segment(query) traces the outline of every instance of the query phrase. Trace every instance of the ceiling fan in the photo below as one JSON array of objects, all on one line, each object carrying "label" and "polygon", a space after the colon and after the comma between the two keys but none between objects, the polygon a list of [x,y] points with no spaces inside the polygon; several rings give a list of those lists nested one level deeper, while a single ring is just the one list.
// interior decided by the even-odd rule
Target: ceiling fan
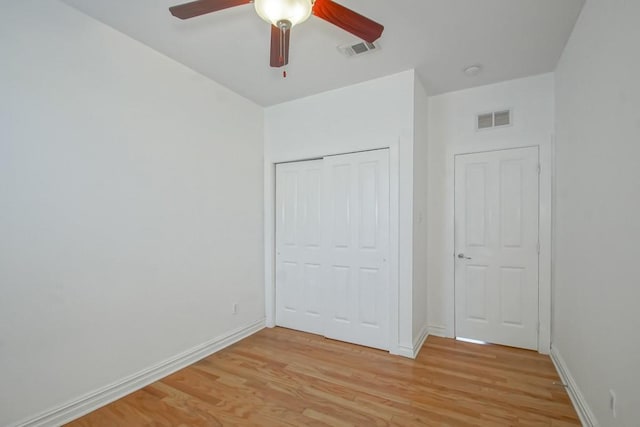
[{"label": "ceiling fan", "polygon": [[368,42],[372,43],[380,37],[384,29],[382,25],[351,10],[331,0],[198,0],[175,6],[169,8],[172,15],[181,19],[187,19],[233,7],[254,3],[256,12],[262,19],[271,24],[271,42],[270,63],[271,67],[279,68],[288,64],[290,35],[292,27],[307,20],[311,14],[323,19]]}]

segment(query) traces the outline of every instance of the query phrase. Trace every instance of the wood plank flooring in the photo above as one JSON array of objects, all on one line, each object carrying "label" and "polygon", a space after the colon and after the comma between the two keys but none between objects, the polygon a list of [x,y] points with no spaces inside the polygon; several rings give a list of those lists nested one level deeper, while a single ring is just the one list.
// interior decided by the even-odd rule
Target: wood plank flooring
[{"label": "wood plank flooring", "polygon": [[416,361],[390,355],[385,352],[330,340],[317,336],[280,328],[264,330],[222,351],[73,422],[68,426],[227,426],[246,425],[269,426],[489,426],[575,426],[580,424],[564,388],[554,383],[560,381],[550,359],[534,352],[499,346],[471,344],[429,336]]}]

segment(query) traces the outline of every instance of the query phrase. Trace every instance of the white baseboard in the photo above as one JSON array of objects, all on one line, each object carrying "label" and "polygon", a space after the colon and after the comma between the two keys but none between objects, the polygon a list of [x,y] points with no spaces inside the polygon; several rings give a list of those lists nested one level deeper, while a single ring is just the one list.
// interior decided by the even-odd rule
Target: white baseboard
[{"label": "white baseboard", "polygon": [[427,325],[425,325],[422,329],[418,338],[414,344],[413,351],[414,359],[417,357],[425,342],[429,335],[429,329]]},{"label": "white baseboard", "polygon": [[58,407],[52,409],[33,417],[14,424],[10,427],[33,427],[58,426],[67,423],[146,386],[163,378],[235,343],[259,331],[265,327],[265,320],[263,319],[247,326],[237,329],[213,339],[148,368]]},{"label": "white baseboard", "polygon": [[429,334],[428,331],[428,327],[424,326],[418,338],[412,347],[402,345],[398,345],[396,348],[391,350],[390,353],[394,355],[398,355],[406,358],[415,359],[427,338]]},{"label": "white baseboard", "polygon": [[576,382],[557,348],[552,345],[550,355],[553,362],[563,383],[567,385],[567,390],[570,398],[583,426],[588,427],[598,427],[599,425],[597,420],[593,412],[586,401]]},{"label": "white baseboard", "polygon": [[447,332],[446,327],[443,326],[429,325],[428,331],[430,336],[431,335],[441,337],[447,337]]},{"label": "white baseboard", "polygon": [[399,345],[394,349],[390,351],[390,354],[404,357],[412,359],[414,359],[413,350],[411,347],[405,346],[401,346]]}]

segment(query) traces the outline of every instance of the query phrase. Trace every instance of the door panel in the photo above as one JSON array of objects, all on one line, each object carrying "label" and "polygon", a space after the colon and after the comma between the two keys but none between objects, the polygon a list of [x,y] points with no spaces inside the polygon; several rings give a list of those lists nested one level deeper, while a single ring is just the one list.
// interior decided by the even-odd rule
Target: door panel
[{"label": "door panel", "polygon": [[455,173],[455,245],[456,249],[455,274],[456,336],[524,348],[537,349],[538,337],[538,221],[539,209],[538,186],[538,148],[534,147],[456,156]]},{"label": "door panel", "polygon": [[525,272],[524,268],[502,267],[500,274],[500,301],[501,303],[500,320],[504,325],[519,326],[523,326],[524,300]]},{"label": "door panel", "polygon": [[351,271],[350,266],[332,265],[330,280],[327,287],[331,298],[327,300],[328,304],[324,312],[333,318],[328,320],[340,323],[347,323],[351,322],[349,305],[350,297],[350,290],[352,286],[351,275]]},{"label": "door panel", "polygon": [[277,165],[276,172],[276,323],[281,326],[293,328],[312,333],[322,333],[323,329],[322,308],[323,304],[322,273],[323,257],[321,249],[322,231],[321,211],[322,203],[322,161],[309,161]]},{"label": "door panel", "polygon": [[358,282],[359,286],[358,304],[359,308],[359,314],[358,319],[361,324],[376,327],[380,327],[378,312],[380,308],[378,302],[378,295],[381,291],[380,286],[380,273],[379,269],[373,268],[361,268],[359,271],[359,278]]},{"label": "door panel", "polygon": [[349,165],[337,165],[333,166],[328,166],[331,185],[330,199],[332,203],[331,207],[332,211],[330,217],[334,220],[328,223],[332,225],[331,233],[332,239],[332,245],[337,248],[349,248],[351,241],[351,205],[352,201],[351,176],[351,170]]},{"label": "door panel", "polygon": [[500,162],[500,200],[501,204],[500,223],[502,243],[503,247],[520,248],[522,245],[523,219],[522,215],[523,205],[523,163],[515,160]]},{"label": "door panel", "polygon": [[299,299],[298,295],[299,291],[298,287],[296,283],[298,277],[299,265],[297,262],[283,261],[282,266],[283,273],[281,277],[282,278],[283,298],[283,308],[285,311],[294,312],[299,308]]},{"label": "door panel", "polygon": [[379,174],[379,170],[377,162],[368,162],[360,165],[358,185],[359,184],[358,194],[359,198],[359,238],[358,240],[360,249],[368,249],[375,250],[377,246],[378,200],[379,182],[378,184]]},{"label": "door panel", "polygon": [[486,164],[479,163],[470,165],[467,169],[465,184],[467,197],[466,204],[466,236],[467,246],[474,247],[486,247],[487,243],[487,235],[486,231],[487,225],[487,203],[486,196],[487,174],[488,172]]},{"label": "door panel", "polygon": [[487,304],[487,266],[470,265],[466,267],[466,311],[468,319],[483,322],[488,321],[487,314],[488,309]]},{"label": "door panel", "polygon": [[315,167],[305,171],[304,176],[304,182],[302,196],[305,200],[301,207],[304,209],[302,216],[304,222],[302,226],[305,233],[305,237],[304,241],[306,246],[319,248],[321,244],[321,235],[322,231],[321,226],[321,188],[322,172],[320,168]]},{"label": "door panel", "polygon": [[322,298],[321,279],[321,264],[305,264],[304,277],[304,300],[307,314],[314,316],[321,316],[322,312],[322,306],[321,302]]},{"label": "door panel", "polygon": [[299,171],[283,171],[279,179],[282,185],[280,193],[282,197],[282,203],[279,210],[281,223],[281,243],[286,246],[296,246],[297,242],[298,218],[298,207],[299,209],[298,198]]},{"label": "door panel", "polygon": [[325,158],[325,183],[335,190],[325,194],[328,223],[333,225],[327,231],[327,262],[330,269],[348,268],[348,278],[340,282],[329,280],[328,287],[333,302],[327,305],[328,314],[324,332],[327,337],[388,350],[388,325],[389,321],[388,298],[388,285],[389,281],[387,264],[389,245],[389,181],[388,150],[373,151]]}]

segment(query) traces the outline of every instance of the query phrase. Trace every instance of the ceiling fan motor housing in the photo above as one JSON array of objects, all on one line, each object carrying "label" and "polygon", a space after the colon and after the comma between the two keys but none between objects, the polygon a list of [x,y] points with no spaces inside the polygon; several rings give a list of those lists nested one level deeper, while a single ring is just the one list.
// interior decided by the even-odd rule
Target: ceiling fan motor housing
[{"label": "ceiling fan motor housing", "polygon": [[313,0],[255,0],[254,5],[257,13],[262,19],[278,27],[280,21],[289,21],[292,27],[307,20],[311,16],[313,4]]}]

